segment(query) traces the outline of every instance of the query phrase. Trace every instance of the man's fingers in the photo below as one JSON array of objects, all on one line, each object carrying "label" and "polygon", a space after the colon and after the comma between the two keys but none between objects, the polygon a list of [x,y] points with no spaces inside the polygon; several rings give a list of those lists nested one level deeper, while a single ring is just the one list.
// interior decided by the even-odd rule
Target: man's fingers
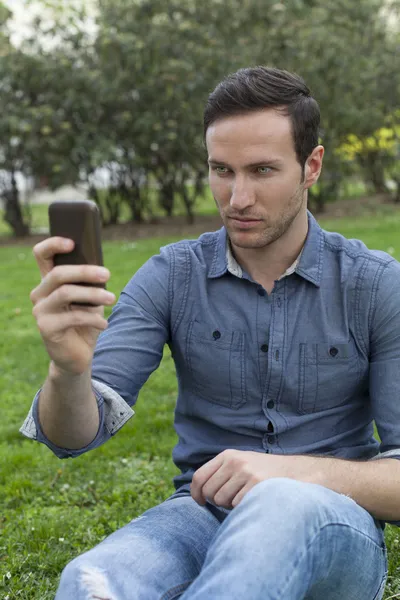
[{"label": "man's fingers", "polygon": [[52,293],[38,298],[33,309],[33,315],[37,318],[42,314],[56,314],[61,313],[62,309],[69,308],[72,303],[88,303],[99,307],[112,305],[115,301],[115,295],[103,289],[103,288],[66,284],[61,286],[57,286]]},{"label": "man's fingers", "polygon": [[244,490],[247,484],[248,480],[246,475],[242,473],[243,474],[235,475],[228,479],[224,485],[222,485],[213,498],[213,502],[217,505],[227,508],[232,508],[234,499],[238,497],[242,490]]},{"label": "man's fingers", "polygon": [[245,486],[241,488],[231,501],[231,504],[234,509],[243,499],[246,494],[254,487],[255,483],[253,482],[248,482]]},{"label": "man's fingers", "polygon": [[[32,303],[36,303],[40,300],[47,297],[59,288],[68,284],[91,283],[93,284],[104,283],[109,279],[110,273],[106,268],[93,265],[63,265],[52,268],[45,276],[37,287],[31,292],[30,296]],[[92,293],[93,287],[88,289],[88,293]],[[80,291],[84,294],[84,289]]]},{"label": "man's fingers", "polygon": [[59,315],[54,320],[54,315],[50,315],[46,314],[38,318],[37,324],[41,333],[45,334],[46,338],[51,339],[68,329],[74,327],[92,327],[101,331],[107,328],[108,322],[101,315],[85,311],[74,310],[76,311],[68,311]]},{"label": "man's fingers", "polygon": [[71,252],[74,247],[74,241],[67,238],[65,238],[54,236],[40,242],[33,247],[33,253],[36,259],[42,278],[46,276],[48,272],[50,272],[54,265],[53,259],[55,254],[66,253]]},{"label": "man's fingers", "polygon": [[236,494],[239,488],[243,486],[245,482],[238,481],[239,478],[229,469],[224,466],[211,476],[203,486],[202,491],[202,496],[206,499],[208,499],[218,505],[230,507],[230,501]]},{"label": "man's fingers", "polygon": [[203,487],[206,483],[219,469],[223,462],[223,458],[221,455],[217,455],[217,456],[198,469],[195,473],[192,479],[191,488],[191,494],[194,500],[198,503],[204,505],[206,500],[205,496],[203,493]]}]

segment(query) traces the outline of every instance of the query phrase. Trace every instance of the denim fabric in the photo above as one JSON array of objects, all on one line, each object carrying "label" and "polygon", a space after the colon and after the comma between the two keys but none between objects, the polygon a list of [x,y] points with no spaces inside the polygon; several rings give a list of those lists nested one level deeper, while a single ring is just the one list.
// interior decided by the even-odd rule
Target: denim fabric
[{"label": "denim fabric", "polygon": [[158,506],[152,508],[107,538],[96,547],[73,560],[63,571],[56,600],[85,600],[89,598],[106,598],[110,600],[218,600],[302,600],[381,600],[387,575],[387,557],[382,529],[370,514],[349,498],[321,486],[277,477],[257,484],[231,512],[219,519],[206,507],[196,504],[189,493],[179,492]]},{"label": "denim fabric", "polygon": [[[227,251],[228,246],[226,228],[200,236],[198,240],[186,240],[166,246],[140,268],[125,287],[109,319],[109,326],[99,337],[93,361],[93,381],[102,418],[96,439],[86,448],[74,451],[51,446],[41,431],[34,406],[21,431],[27,435],[48,444],[59,457],[75,456],[106,441],[132,414],[140,389],[161,361],[165,344],[169,345],[175,364],[179,389],[175,412],[175,425],[178,441],[173,451],[173,460],[181,472],[174,480],[176,488],[190,482],[194,471],[224,449],[231,448],[283,455],[305,454],[367,460],[377,456],[400,456],[400,264],[385,252],[368,250],[362,242],[322,230],[309,213],[309,230],[301,256],[293,272],[277,281],[270,295],[241,268]],[[373,437],[374,419],[381,439],[381,445]],[[105,406],[114,405],[119,398],[118,406],[103,416]]]}]

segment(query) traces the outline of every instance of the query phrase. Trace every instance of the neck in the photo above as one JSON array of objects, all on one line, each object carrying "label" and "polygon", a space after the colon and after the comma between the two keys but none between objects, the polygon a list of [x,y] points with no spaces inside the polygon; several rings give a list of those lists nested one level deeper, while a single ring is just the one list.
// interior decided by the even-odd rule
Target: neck
[{"label": "neck", "polygon": [[241,248],[231,243],[231,247],[236,260],[245,271],[256,281],[262,284],[268,292],[272,290],[275,280],[279,279],[294,262],[299,255],[304,244],[308,230],[307,211],[300,211],[287,231],[279,238],[275,241],[261,248]]}]

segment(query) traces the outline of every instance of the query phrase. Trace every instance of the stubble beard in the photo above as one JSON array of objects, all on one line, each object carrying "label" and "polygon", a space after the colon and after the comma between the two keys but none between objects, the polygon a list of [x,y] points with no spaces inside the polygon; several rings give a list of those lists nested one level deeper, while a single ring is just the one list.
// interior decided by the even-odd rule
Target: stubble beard
[{"label": "stubble beard", "polygon": [[296,191],[290,198],[283,213],[279,214],[277,218],[273,222],[268,224],[267,219],[263,218],[262,231],[255,231],[252,235],[245,231],[242,233],[229,227],[229,220],[224,216],[223,220],[232,244],[240,248],[260,248],[265,247],[275,242],[287,232],[290,228],[303,207],[306,200],[304,196],[304,187],[301,183]]}]

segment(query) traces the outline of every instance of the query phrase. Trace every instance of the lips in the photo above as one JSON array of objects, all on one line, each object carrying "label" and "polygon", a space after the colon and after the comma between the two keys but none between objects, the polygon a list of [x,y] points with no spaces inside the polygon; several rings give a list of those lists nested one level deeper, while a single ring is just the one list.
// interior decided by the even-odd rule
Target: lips
[{"label": "lips", "polygon": [[234,217],[228,217],[231,218],[233,220],[243,222],[258,222],[261,220],[259,219],[246,219]]},{"label": "lips", "polygon": [[232,225],[236,227],[238,229],[249,229],[258,225],[261,221],[262,220],[249,220],[237,219],[231,218]]}]

